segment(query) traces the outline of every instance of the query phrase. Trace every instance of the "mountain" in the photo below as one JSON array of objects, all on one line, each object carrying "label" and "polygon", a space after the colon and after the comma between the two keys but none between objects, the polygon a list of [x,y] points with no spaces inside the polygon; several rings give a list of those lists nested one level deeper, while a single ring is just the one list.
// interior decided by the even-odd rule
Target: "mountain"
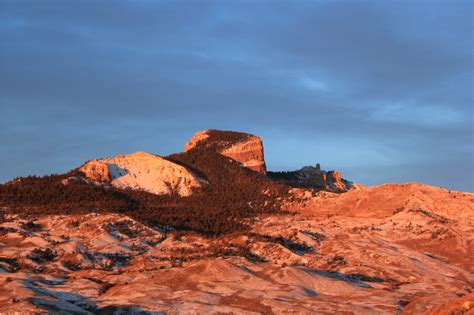
[{"label": "mountain", "polygon": [[197,147],[204,147],[208,149],[213,149],[217,151],[221,154],[234,160],[242,164],[243,166],[260,173],[266,174],[266,166],[264,158],[263,142],[260,137],[245,133],[231,131],[209,130],[198,131],[186,144],[184,148],[185,152]]},{"label": "mountain", "polygon": [[86,178],[95,182],[108,183],[118,188],[127,188],[143,190],[155,194],[171,194],[176,193],[182,196],[189,196],[195,191],[201,189],[204,185],[208,185],[207,181],[201,178],[185,167],[167,160],[159,156],[141,152],[137,152],[133,154],[121,155],[111,158],[107,158],[89,161],[79,168]]},{"label": "mountain", "polygon": [[312,314],[316,313],[379,314],[472,314],[474,310],[474,222],[474,194],[454,191],[417,183],[391,184],[367,187],[344,180],[337,171],[322,171],[319,165],[306,167],[293,172],[271,172],[266,170],[261,139],[249,134],[227,131],[208,130],[198,133],[186,144],[184,152],[162,157],[146,153],[137,153],[89,161],[66,174],[19,178],[0,186],[0,313],[21,312],[75,314],[223,314]]},{"label": "mountain", "polygon": [[[281,197],[287,194],[289,187],[270,179],[264,174],[246,166],[258,154],[263,160],[263,146],[257,147],[257,153],[248,149],[253,145],[261,143],[256,136],[237,132],[211,130],[200,133],[207,135],[205,139],[198,141],[193,145],[187,145],[187,151],[162,157],[146,153],[138,153],[94,160],[90,161],[66,174],[46,176],[41,178],[33,176],[16,179],[0,187],[0,204],[8,207],[16,213],[55,214],[86,212],[93,212],[107,213],[112,211],[127,214],[140,221],[156,224],[170,225],[178,228],[191,229],[202,233],[215,234],[228,233],[248,228],[249,222],[245,221],[258,214],[280,212]],[[223,152],[232,152],[234,158],[224,155]],[[240,154],[236,147],[243,150]]]}]

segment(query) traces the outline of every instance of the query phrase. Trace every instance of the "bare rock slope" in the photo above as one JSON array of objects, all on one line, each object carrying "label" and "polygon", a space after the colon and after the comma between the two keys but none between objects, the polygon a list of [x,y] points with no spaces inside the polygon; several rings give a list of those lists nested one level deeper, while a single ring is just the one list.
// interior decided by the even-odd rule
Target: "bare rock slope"
[{"label": "bare rock slope", "polygon": [[182,196],[187,196],[196,190],[207,184],[205,180],[201,178],[185,167],[169,161],[159,156],[141,152],[135,152],[137,153],[89,161],[79,168],[86,178],[98,182],[109,183],[114,186],[120,188],[129,188],[143,190],[156,194],[168,194],[177,193]]}]

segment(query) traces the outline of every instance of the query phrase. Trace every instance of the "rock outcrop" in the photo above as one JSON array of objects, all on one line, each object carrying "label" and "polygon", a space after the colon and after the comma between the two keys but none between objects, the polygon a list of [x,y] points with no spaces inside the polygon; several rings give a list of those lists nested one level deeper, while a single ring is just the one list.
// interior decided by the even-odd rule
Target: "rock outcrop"
[{"label": "rock outcrop", "polygon": [[319,163],[314,166],[305,166],[299,170],[287,172],[269,172],[269,177],[275,180],[289,185],[295,187],[309,187],[338,193],[345,192],[356,188],[353,183],[342,178],[341,172],[335,170],[331,171],[325,171],[320,169]]},{"label": "rock outcrop", "polygon": [[198,131],[186,144],[184,148],[185,152],[198,147],[204,147],[217,150],[221,154],[230,158],[242,164],[243,166],[260,173],[266,174],[266,167],[264,159],[263,141],[257,136],[245,133],[229,131],[210,130]]},{"label": "rock outcrop", "polygon": [[93,161],[88,162],[81,167],[80,170],[85,176],[88,179],[99,182],[109,182],[113,179],[110,176],[109,168],[108,168],[107,164],[104,163],[96,160],[91,160]]},{"label": "rock outcrop", "polygon": [[207,185],[207,182],[185,167],[172,162],[158,156],[142,152],[137,153],[89,161],[78,169],[87,179],[96,182],[107,183],[119,188],[129,188],[143,190],[156,194],[170,194],[177,193],[182,196],[187,196],[192,194],[196,190],[200,189],[203,185]]}]

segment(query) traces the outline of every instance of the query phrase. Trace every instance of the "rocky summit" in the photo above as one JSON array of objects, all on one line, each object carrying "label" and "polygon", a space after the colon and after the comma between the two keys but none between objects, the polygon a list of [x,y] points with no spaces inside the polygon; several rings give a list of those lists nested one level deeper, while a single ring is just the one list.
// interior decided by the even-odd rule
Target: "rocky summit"
[{"label": "rocky summit", "polygon": [[269,177],[275,180],[289,185],[295,187],[301,187],[314,188],[329,191],[340,193],[342,192],[346,192],[352,189],[356,189],[357,185],[355,185],[351,182],[342,178],[341,172],[335,170],[329,171],[321,170],[319,163],[314,166],[306,166],[296,171],[284,172],[269,172]]},{"label": "rocky summit", "polygon": [[187,151],[200,146],[211,148],[215,148],[219,153],[232,159],[240,163],[246,167],[257,172],[265,174],[266,172],[266,167],[264,157],[263,143],[260,137],[250,134],[230,131],[204,130],[196,133],[185,145],[184,150]]},{"label": "rocky summit", "polygon": [[142,152],[92,160],[64,174],[18,178],[0,186],[0,313],[107,314],[474,314],[474,193],[453,191],[418,183],[389,184],[367,187],[344,180],[338,171],[323,171],[318,164],[290,172],[266,172],[262,140],[256,136],[239,132],[207,130],[197,133],[185,146],[185,151],[164,157]]}]

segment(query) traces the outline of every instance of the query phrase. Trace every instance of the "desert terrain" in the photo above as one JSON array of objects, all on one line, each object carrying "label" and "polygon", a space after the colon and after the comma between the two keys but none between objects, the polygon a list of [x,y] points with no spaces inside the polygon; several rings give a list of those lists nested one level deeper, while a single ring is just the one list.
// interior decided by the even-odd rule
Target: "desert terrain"
[{"label": "desert terrain", "polygon": [[[185,153],[165,158],[141,154],[87,162],[76,173],[46,179],[17,179],[0,187],[0,313],[121,314],[469,314],[474,314],[474,194],[416,183],[391,184],[369,187],[355,184],[314,167],[310,173],[273,174],[269,181],[263,155],[263,142],[256,136],[212,131],[199,133],[186,144]],[[96,200],[117,200],[117,210],[125,204],[138,210],[113,211]],[[107,197],[82,196],[76,201],[76,195],[68,195],[71,188],[75,191],[90,191]],[[209,149],[220,163],[209,166],[198,163],[201,156],[208,160]],[[256,192],[243,190],[246,177],[254,181]],[[221,168],[223,164],[227,173],[215,175],[212,170]],[[201,210],[201,203],[223,211]],[[157,194],[174,196],[154,200]],[[60,202],[54,201],[59,188]],[[231,184],[220,187],[221,180]],[[125,174],[116,174],[118,166]],[[296,185],[301,178],[305,185]]]}]

